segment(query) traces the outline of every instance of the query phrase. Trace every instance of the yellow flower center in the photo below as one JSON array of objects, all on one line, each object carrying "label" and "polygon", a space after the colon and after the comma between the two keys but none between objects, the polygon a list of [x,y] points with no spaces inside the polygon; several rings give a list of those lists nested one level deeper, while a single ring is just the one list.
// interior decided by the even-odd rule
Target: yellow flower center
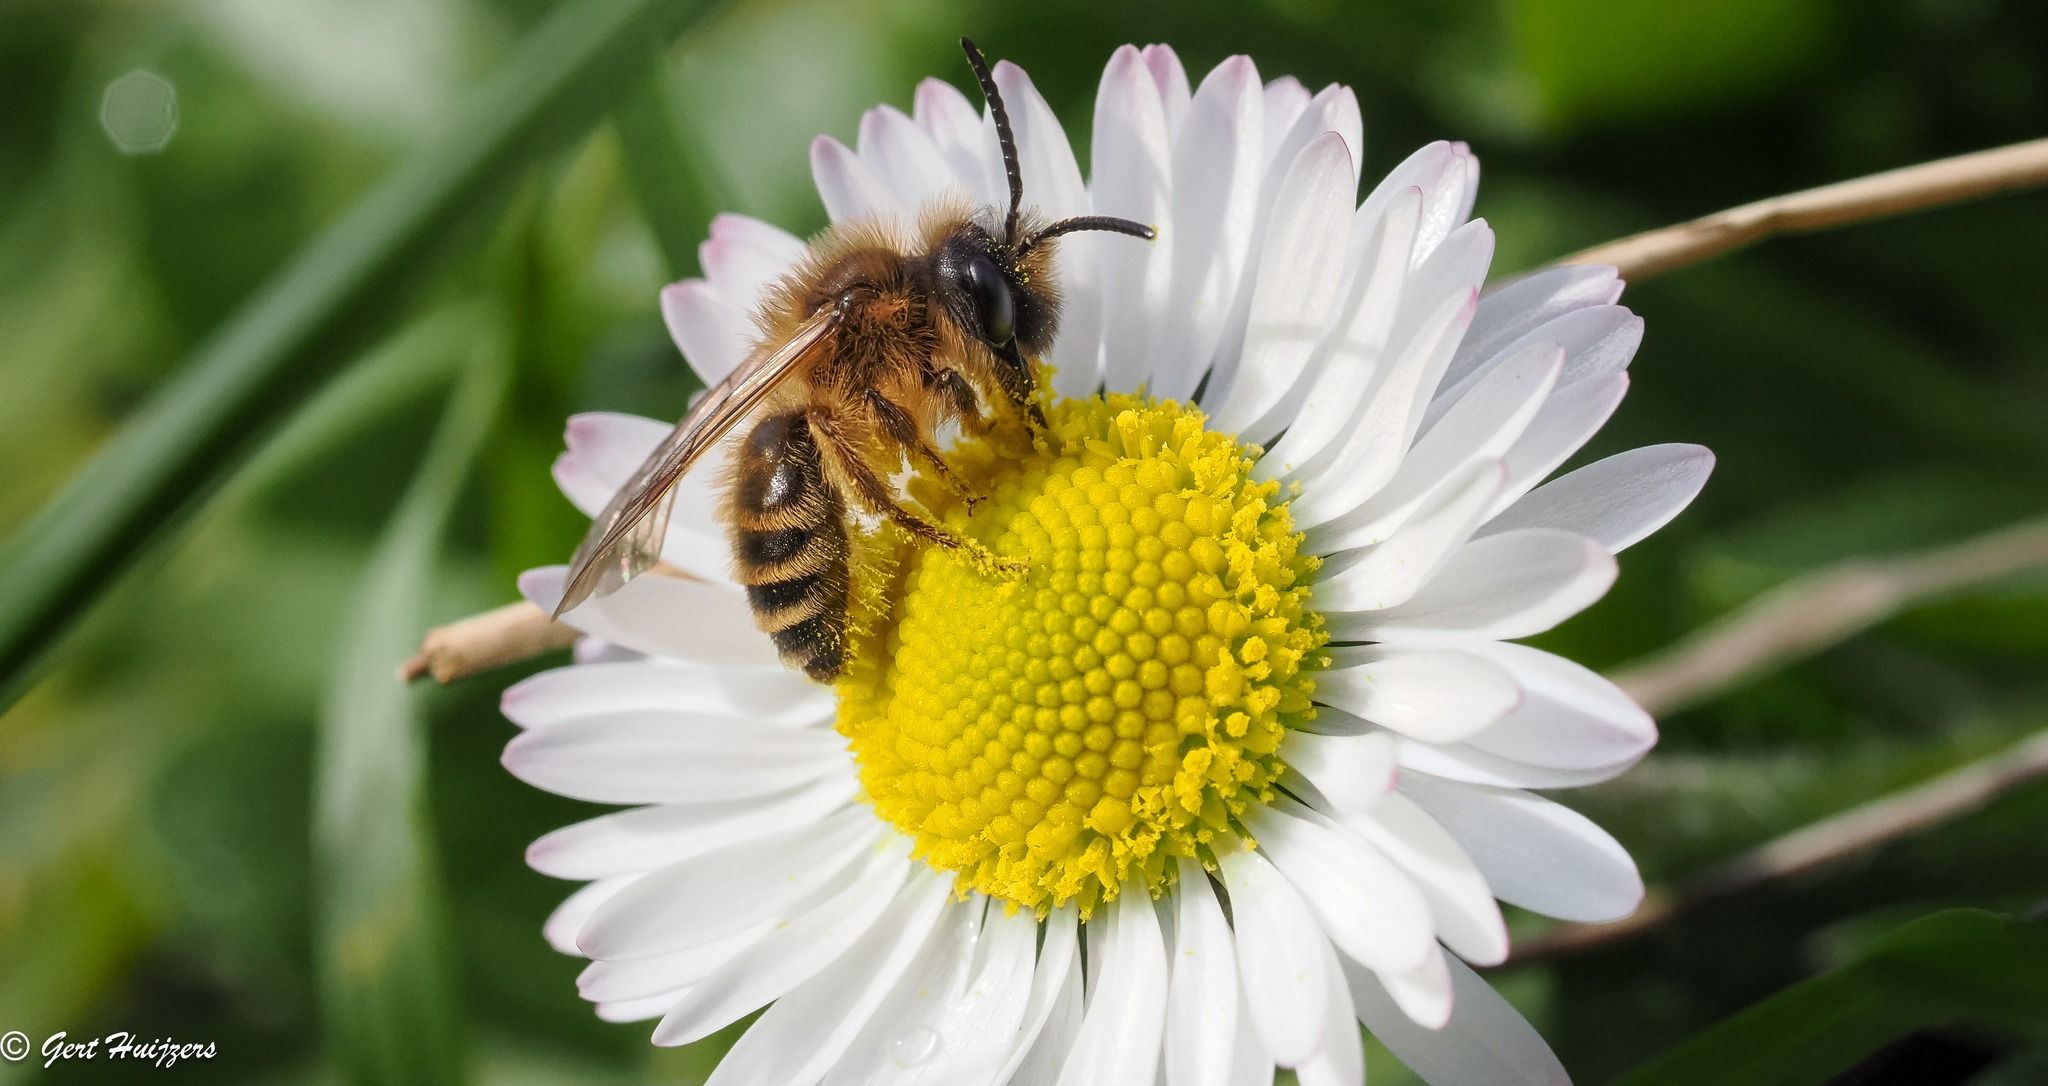
[{"label": "yellow flower center", "polygon": [[1113,395],[1052,404],[1049,435],[1032,447],[1013,436],[966,441],[948,457],[972,489],[989,497],[971,510],[928,478],[913,480],[913,490],[951,529],[1028,566],[1022,575],[986,571],[957,551],[880,542],[867,564],[884,586],[857,606],[852,660],[839,685],[839,728],[852,742],[866,796],[880,816],[910,836],[928,864],[957,873],[958,885],[1040,912],[1076,900],[1084,916],[1135,883],[1156,896],[1172,878],[1169,857],[1192,857],[1207,865],[1245,834],[1239,819],[1252,803],[1269,801],[1282,766],[1276,752],[1288,727],[1312,714],[1310,673],[1325,635],[1306,598],[1316,559],[1302,553],[1279,487],[1250,475],[1257,450],[1208,429],[1195,408]]}]

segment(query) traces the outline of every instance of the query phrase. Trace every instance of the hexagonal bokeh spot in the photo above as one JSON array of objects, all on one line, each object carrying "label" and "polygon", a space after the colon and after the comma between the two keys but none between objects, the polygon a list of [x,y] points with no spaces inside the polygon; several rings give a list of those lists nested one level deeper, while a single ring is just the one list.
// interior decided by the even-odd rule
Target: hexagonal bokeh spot
[{"label": "hexagonal bokeh spot", "polygon": [[177,90],[169,80],[150,70],[136,69],[119,76],[108,84],[103,95],[100,113],[101,126],[114,146],[125,154],[148,154],[160,151],[171,141],[178,124]]}]

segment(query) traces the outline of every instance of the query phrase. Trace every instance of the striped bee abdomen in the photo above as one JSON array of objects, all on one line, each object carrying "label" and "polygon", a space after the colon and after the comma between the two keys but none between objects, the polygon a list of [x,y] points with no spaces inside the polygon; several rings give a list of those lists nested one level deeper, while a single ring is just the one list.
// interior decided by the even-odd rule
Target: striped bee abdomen
[{"label": "striped bee abdomen", "polygon": [[843,502],[824,477],[818,447],[802,412],[767,416],[758,421],[738,450],[727,500],[736,571],[760,627],[772,637],[784,661],[819,682],[832,683],[843,668],[848,598],[848,543]]}]

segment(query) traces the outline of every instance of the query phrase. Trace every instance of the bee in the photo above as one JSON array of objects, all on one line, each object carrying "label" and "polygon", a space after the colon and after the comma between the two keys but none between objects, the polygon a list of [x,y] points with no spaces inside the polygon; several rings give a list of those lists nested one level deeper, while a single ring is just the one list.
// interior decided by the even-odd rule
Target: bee
[{"label": "bee", "polygon": [[1151,227],[1117,217],[1083,216],[1047,223],[1022,213],[1021,171],[1012,126],[985,58],[970,40],[961,41],[994,121],[1007,178],[1008,209],[932,206],[922,214],[921,249],[911,250],[879,222],[840,223],[818,236],[797,268],[765,292],[756,316],[763,338],[734,372],[705,393],[600,513],[575,555],[556,618],[595,595],[610,593],[657,562],[678,479],[745,420],[752,427],[737,445],[721,511],[751,609],[785,662],[821,684],[835,681],[845,664],[851,519],[854,510],[895,524],[926,544],[964,552],[990,571],[1014,567],[907,506],[887,479],[907,462],[928,468],[940,484],[973,501],[935,443],[948,422],[979,434],[997,422],[984,415],[985,400],[1002,403],[1018,424],[1043,429],[1036,362],[1055,336],[1060,301],[1053,270],[1054,240],[1070,232],[1105,231],[1150,240]]}]

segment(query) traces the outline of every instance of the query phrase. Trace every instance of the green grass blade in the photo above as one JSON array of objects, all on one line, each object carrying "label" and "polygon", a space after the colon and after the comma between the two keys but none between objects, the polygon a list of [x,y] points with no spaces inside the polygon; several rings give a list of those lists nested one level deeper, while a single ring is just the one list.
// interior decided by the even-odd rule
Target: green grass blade
[{"label": "green grass blade", "polygon": [[649,58],[649,74],[636,85],[614,118],[633,187],[671,276],[678,278],[701,274],[696,247],[704,238],[710,218],[728,204],[719,176],[689,126],[670,68],[658,51]]},{"label": "green grass blade", "polygon": [[254,443],[375,334],[404,314],[406,293],[424,281],[461,227],[474,227],[544,153],[588,129],[644,71],[649,42],[665,42],[718,7],[716,0],[592,0],[560,5],[467,100],[443,137],[405,161],[337,223],[305,248],[197,351],[172,382],[121,430],[58,496],[15,532],[0,553],[0,710],[20,696],[41,656],[121,569],[220,484]]},{"label": "green grass blade", "polygon": [[353,1081],[366,1084],[463,1081],[465,1060],[427,799],[424,729],[417,702],[425,693],[399,681],[393,671],[423,627],[438,547],[447,519],[504,398],[508,377],[502,347],[486,336],[449,406],[422,465],[367,565],[337,659],[321,724],[315,772],[314,857],[318,964],[331,1050]]}]

